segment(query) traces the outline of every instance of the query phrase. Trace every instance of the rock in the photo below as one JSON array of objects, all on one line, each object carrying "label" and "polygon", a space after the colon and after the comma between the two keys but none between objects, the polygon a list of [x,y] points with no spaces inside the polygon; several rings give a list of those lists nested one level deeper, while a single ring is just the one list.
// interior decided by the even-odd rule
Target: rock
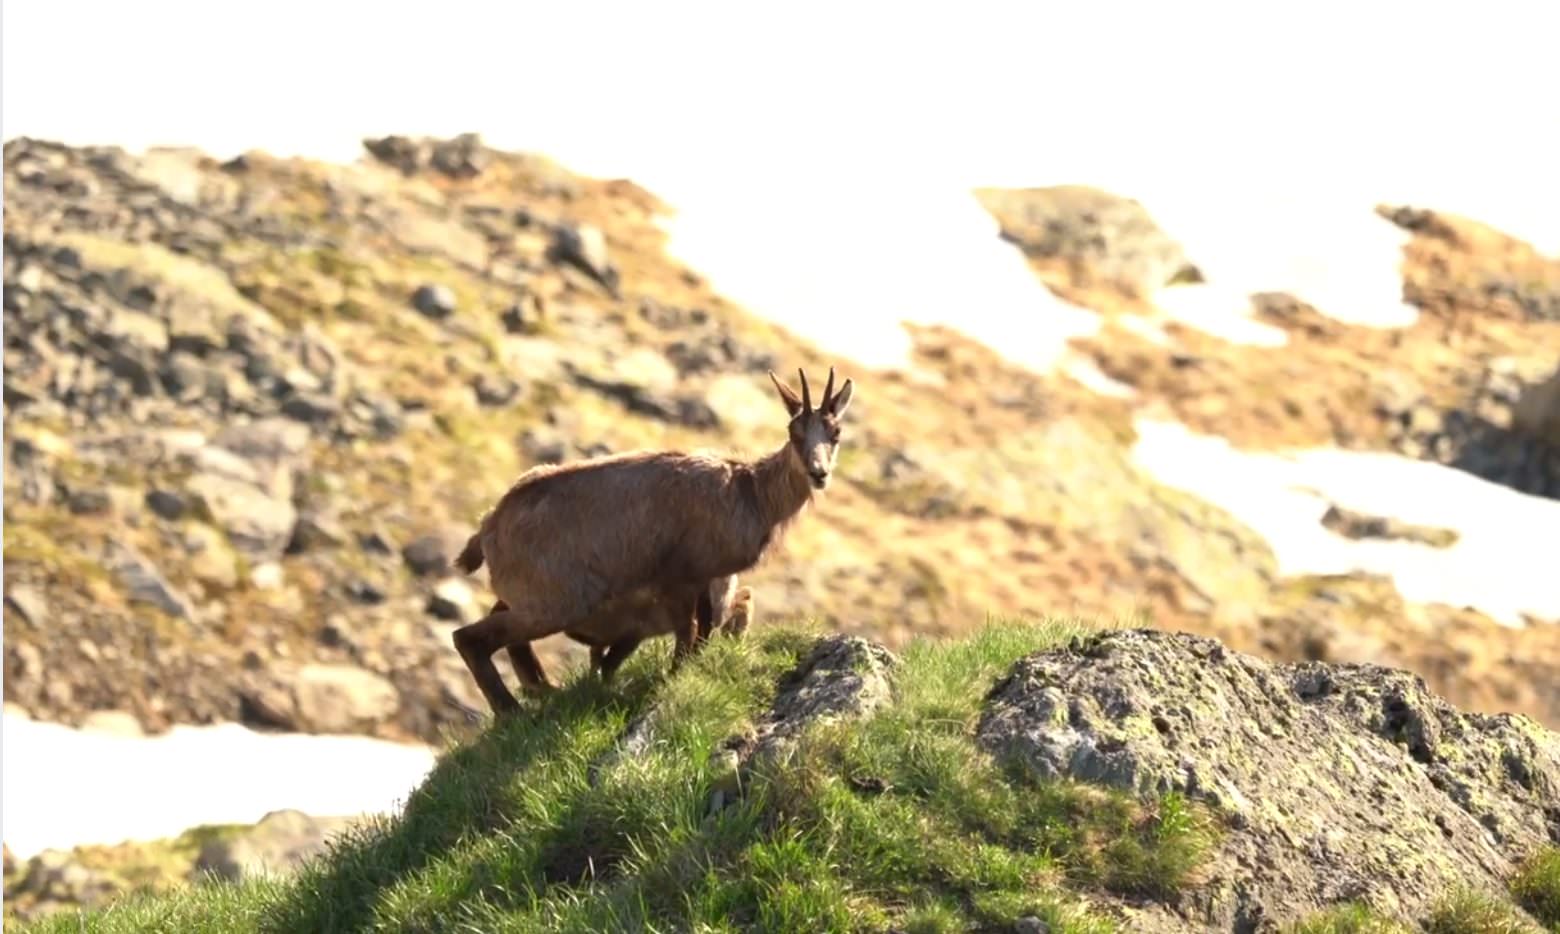
[{"label": "rock", "polygon": [[1043,779],[1076,779],[1150,795],[1177,790],[1220,811],[1228,829],[1202,874],[1207,881],[1184,893],[1176,909],[1189,925],[1226,930],[1292,921],[1340,901],[1365,901],[1392,915],[1421,918],[1443,893],[1466,884],[1500,891],[1520,857],[1560,836],[1560,737],[1523,717],[1464,714],[1429,693],[1420,679],[1406,672],[1369,665],[1268,664],[1201,637],[1146,630],[1108,631],[1023,660],[991,691],[976,734],[980,746]]},{"label": "rock", "polygon": [[48,604],[43,594],[33,587],[23,584],[12,584],[5,592],[5,605],[19,614],[23,621],[33,626],[42,627],[48,623]]},{"label": "rock", "polygon": [[334,518],[320,513],[309,513],[300,517],[294,527],[293,532],[286,549],[286,554],[299,554],[318,549],[338,547],[346,541],[347,533]]},{"label": "rock", "polygon": [[506,332],[514,335],[533,333],[545,317],[545,307],[540,296],[526,289],[516,301],[501,313],[500,321]]},{"label": "rock", "polygon": [[380,529],[376,528],[360,535],[358,539],[360,547],[366,552],[371,554],[386,555],[394,554],[395,548],[392,540],[388,533]]},{"label": "rock", "polygon": [[457,300],[454,292],[445,286],[436,284],[424,284],[415,291],[411,300],[414,308],[426,317],[436,320],[443,320],[453,315],[457,307]]},{"label": "rock", "polygon": [[499,374],[485,373],[476,378],[473,383],[473,390],[480,405],[495,407],[508,405],[518,397],[520,389],[519,384],[511,378]]},{"label": "rock", "polygon": [[155,489],[148,492],[145,497],[145,503],[148,509],[161,518],[170,521],[176,521],[183,518],[190,509],[189,499],[183,494],[175,491],[159,489]]},{"label": "rock", "polygon": [[388,598],[386,591],[380,586],[370,581],[360,578],[349,582],[346,587],[346,593],[351,599],[360,604],[373,606],[383,604]]},{"label": "rock", "polygon": [[188,556],[185,568],[188,574],[207,587],[223,591],[230,590],[239,584],[239,562],[238,555],[222,533],[215,529],[202,525],[191,525],[185,529],[182,542]]},{"label": "rock", "polygon": [[194,607],[188,598],[171,584],[147,558],[129,546],[121,544],[110,545],[108,564],[127,590],[132,601],[151,605],[177,618],[191,621],[195,616]]},{"label": "rock", "polygon": [[1560,367],[1545,380],[1524,388],[1513,406],[1513,430],[1560,451]]},{"label": "rock", "polygon": [[131,713],[121,710],[95,710],[87,714],[82,720],[80,729],[112,735],[127,737],[139,737],[144,735],[144,730],[139,720]]},{"label": "rock", "polygon": [[285,667],[258,675],[239,692],[249,721],[285,729],[324,734],[342,734],[363,732],[392,718],[399,709],[400,699],[396,688],[386,679],[365,669],[346,664],[308,664],[296,667]]},{"label": "rock", "polygon": [[272,561],[255,565],[250,571],[249,580],[251,586],[259,590],[274,590],[282,586],[285,577],[283,568],[279,563]]},{"label": "rock", "polygon": [[256,485],[214,473],[204,473],[191,478],[185,488],[215,524],[225,531],[234,545],[251,556],[268,558],[280,555],[291,539],[297,513],[291,502],[278,499]]},{"label": "rock", "polygon": [[245,424],[231,426],[220,431],[213,440],[213,445],[231,452],[259,467],[290,467],[306,451],[310,441],[310,434],[307,428],[282,418],[264,418]]},{"label": "rock", "polygon": [[363,141],[363,145],[375,159],[393,167],[409,177],[430,168],[452,178],[465,179],[479,175],[491,161],[491,154],[476,133],[464,133],[447,140],[415,139],[397,135]]},{"label": "rock", "polygon": [[13,888],[9,886],[6,894],[8,902],[17,893],[30,896],[35,905],[51,910],[55,907],[92,907],[104,903],[120,889],[112,878],[101,872],[83,866],[73,853],[48,848],[29,859],[21,876]]},{"label": "rock", "polygon": [[210,874],[220,878],[234,881],[262,877],[281,877],[292,874],[307,860],[326,851],[329,839],[351,825],[351,818],[315,818],[296,810],[286,809],[268,813],[258,823],[235,836],[211,840],[201,850],[195,866],[196,874]]},{"label": "rock", "polygon": [[549,258],[555,262],[570,264],[589,276],[616,298],[618,294],[619,273],[610,261],[605,235],[596,227],[589,225],[572,225],[564,224],[555,229],[549,251]]},{"label": "rock", "polygon": [[330,397],[321,394],[299,392],[290,396],[283,401],[280,408],[281,413],[301,423],[316,426],[323,426],[331,424],[339,418],[342,410],[340,404]]},{"label": "rock", "polygon": [[104,515],[112,512],[113,500],[108,490],[100,488],[94,488],[74,491],[70,493],[67,499],[67,505],[72,515]]},{"label": "rock", "polygon": [[[792,671],[782,678],[776,698],[753,732],[727,738],[711,755],[713,770],[719,777],[712,790],[720,793],[720,806],[739,797],[748,771],[788,752],[804,729],[813,723],[864,717],[890,699],[892,671],[898,662],[894,655],[880,645],[855,636],[834,635],[820,639]],[[594,785],[601,774],[621,762],[642,755],[654,742],[665,713],[654,707],[630,723],[613,747],[591,764],[587,774]]]},{"label": "rock", "polygon": [[899,660],[884,647],[859,637],[836,635],[822,638],[791,672],[782,678],[773,705],[757,725],[755,737],[741,758],[745,769],[767,758],[779,755],[792,746],[801,732],[813,723],[842,719],[854,719],[866,716],[891,699],[891,676]]},{"label": "rock", "polygon": [[1044,920],[1036,916],[1025,916],[1016,920],[1013,927],[1014,934],[1050,934],[1050,927]]},{"label": "rock", "polygon": [[471,622],[478,618],[475,596],[471,588],[465,581],[458,578],[446,578],[436,585],[427,605],[427,611],[438,619],[460,623]]},{"label": "rock", "polygon": [[976,192],[979,199],[1000,224],[1002,236],[1036,259],[1065,262],[1076,285],[1111,283],[1134,293],[1147,294],[1174,281],[1200,281],[1201,276],[1190,263],[1181,246],[1160,228],[1146,208],[1135,200],[1080,184],[1028,189],[987,189]]},{"label": "rock", "polygon": [[1393,518],[1368,515],[1343,508],[1334,504],[1329,507],[1320,520],[1324,527],[1350,539],[1384,539],[1409,541],[1440,548],[1450,547],[1459,539],[1457,530],[1416,525]]},{"label": "rock", "polygon": [[441,535],[428,534],[417,537],[402,548],[401,555],[408,567],[418,576],[430,576],[443,573],[448,570],[454,554],[449,541]]}]

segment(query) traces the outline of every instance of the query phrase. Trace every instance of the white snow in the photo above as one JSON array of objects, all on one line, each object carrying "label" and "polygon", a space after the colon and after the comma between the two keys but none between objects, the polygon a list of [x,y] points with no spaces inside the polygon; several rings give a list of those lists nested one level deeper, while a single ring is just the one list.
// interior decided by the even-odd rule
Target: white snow
[{"label": "white snow", "polygon": [[4,712],[0,757],[3,762],[3,840],[21,860],[47,848],[170,837],[201,823],[253,823],[274,809],[293,808],[322,817],[396,812],[432,766],[435,754],[428,748],[360,737],[260,733],[236,724],[180,726],[155,737],[73,729],[59,724],[35,721],[8,708]]},{"label": "white snow", "polygon": [[[1242,452],[1221,438],[1195,434],[1180,423],[1140,419],[1134,458],[1158,480],[1223,508],[1267,539],[1284,575],[1368,572],[1390,575],[1407,601],[1472,607],[1507,625],[1523,626],[1523,616],[1560,624],[1560,581],[1547,531],[1560,528],[1560,501],[1523,494],[1450,467],[1388,454],[1319,449],[1282,454]],[[1322,527],[1321,515],[1330,504],[1427,526],[1456,529],[1461,538],[1448,549],[1390,540],[1349,540]]]}]

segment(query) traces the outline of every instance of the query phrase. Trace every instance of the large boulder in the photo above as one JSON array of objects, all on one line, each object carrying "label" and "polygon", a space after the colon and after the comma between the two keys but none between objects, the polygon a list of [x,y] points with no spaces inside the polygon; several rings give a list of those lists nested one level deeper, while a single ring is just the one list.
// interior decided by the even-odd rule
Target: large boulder
[{"label": "large boulder", "polygon": [[1107,632],[1021,661],[992,691],[977,733],[982,747],[1046,779],[1077,779],[1150,794],[1178,791],[1213,806],[1226,828],[1201,884],[1185,892],[1176,910],[1188,923],[1212,930],[1262,931],[1338,902],[1363,901],[1391,915],[1418,917],[1449,890],[1468,885],[1498,893],[1518,862],[1543,844],[1560,842],[1560,737],[1524,717],[1464,714],[1429,692],[1418,676],[1372,665],[1271,664],[1233,652],[1210,639],[1153,630]]}]

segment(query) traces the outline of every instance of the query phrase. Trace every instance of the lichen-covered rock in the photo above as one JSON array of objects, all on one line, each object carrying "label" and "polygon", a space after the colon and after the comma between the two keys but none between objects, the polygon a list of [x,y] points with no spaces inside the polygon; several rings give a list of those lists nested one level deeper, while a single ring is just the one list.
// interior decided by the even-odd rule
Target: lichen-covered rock
[{"label": "lichen-covered rock", "polygon": [[767,759],[784,755],[804,729],[816,723],[845,718],[862,718],[886,703],[891,698],[891,677],[898,660],[889,650],[874,642],[854,636],[834,635],[821,639],[784,679],[767,715],[761,720],[741,759],[749,768]]},{"label": "lichen-covered rock", "polygon": [[1464,714],[1428,692],[1420,679],[1406,672],[1369,665],[1269,664],[1204,638],[1146,630],[1107,632],[1021,661],[991,693],[977,733],[981,746],[999,757],[1010,757],[1046,779],[1079,779],[1151,794],[1178,790],[1210,804],[1225,818],[1226,832],[1199,885],[1186,892],[1175,909],[1190,922],[1217,930],[1262,931],[1332,903],[1360,899],[1390,914],[1414,918],[1449,889],[1466,884],[1498,892],[1517,861],[1544,843],[1560,842],[1560,737],[1523,717]]},{"label": "lichen-covered rock", "polygon": [[[863,717],[880,706],[891,697],[891,674],[898,661],[893,654],[879,644],[857,637],[833,634],[818,641],[781,680],[776,697],[753,731],[729,738],[713,755],[726,776],[715,780],[716,804],[739,791],[744,773],[786,754],[805,727],[830,720]],[[592,766],[592,779],[614,763],[639,756],[653,745],[662,713],[654,706],[629,725],[612,749]]]}]

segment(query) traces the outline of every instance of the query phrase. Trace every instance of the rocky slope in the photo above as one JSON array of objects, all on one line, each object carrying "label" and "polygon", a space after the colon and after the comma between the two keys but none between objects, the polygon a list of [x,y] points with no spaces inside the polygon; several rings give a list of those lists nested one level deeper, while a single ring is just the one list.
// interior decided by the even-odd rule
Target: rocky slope
[{"label": "rocky slope", "polygon": [[[770,628],[741,643],[723,639],[691,666],[662,682],[658,659],[632,661],[621,693],[603,692],[587,679],[542,707],[535,717],[512,720],[454,748],[398,820],[352,833],[280,888],[208,883],[90,917],[89,930],[139,931],[154,923],[229,930],[399,929],[694,930],[704,923],[729,930],[1230,931],[1354,930],[1533,931],[1560,923],[1560,875],[1543,869],[1560,858],[1560,736],[1523,717],[1467,714],[1444,702],[1409,672],[1369,665],[1271,664],[1200,637],[1145,630],[1090,631],[1054,624],[1006,625],[899,654],[864,639]],[[211,834],[199,862],[229,879],[295,869],[299,852],[317,852],[328,825],[281,813],[246,834]],[[58,855],[29,866],[21,891],[30,895],[65,872]],[[1326,928],[1333,911],[1374,924]],[[75,930],[76,920],[65,915],[44,930]]]},{"label": "rocky slope", "polygon": [[[727,302],[663,251],[662,204],[629,181],[580,178],[541,158],[492,151],[471,135],[449,140],[370,140],[364,161],[345,167],[252,154],[224,163],[181,149],[143,154],[12,139],[5,148],[5,696],[36,716],[76,723],[91,710],[127,710],[150,728],[216,720],[430,739],[482,707],[448,644],[451,627],[483,609],[483,584],[444,571],[450,549],[518,472],[536,463],[646,445],[764,451],[781,439],[782,416],[764,372],[837,363],[859,385],[837,485],[790,534],[780,555],[753,575],[761,617],[809,616],[897,647],[911,634],[958,632],[991,611],[1147,618],[1286,657],[1394,658],[1473,709],[1522,711],[1560,723],[1560,627],[1505,630],[1469,611],[1404,605],[1369,581],[1278,581],[1266,544],[1222,511],[1153,483],[1128,457],[1134,405],[1167,400],[1184,419],[1254,444],[1332,440],[1392,445],[1394,419],[1370,413],[1367,376],[1393,347],[1432,402],[1410,402],[1406,424],[1424,427],[1423,406],[1451,406],[1490,348],[1540,347],[1550,333],[1546,268],[1499,235],[1448,236],[1429,214],[1406,274],[1442,329],[1362,340],[1298,310],[1286,311],[1295,376],[1267,395],[1246,350],[1177,331],[1199,365],[1120,335],[1089,344],[1104,370],[1138,386],[1138,402],[1100,396],[1066,377],[1025,373],[943,328],[915,328],[916,373],[860,374]],[[1044,256],[1078,251],[1092,233],[1032,250],[1045,283],[1125,321],[1141,309],[1075,255],[1060,270]],[[1157,240],[1125,261],[1120,274],[1194,278],[1179,251]],[[1459,447],[1416,440],[1433,457]],[[574,648],[544,644],[554,660]]]}]

